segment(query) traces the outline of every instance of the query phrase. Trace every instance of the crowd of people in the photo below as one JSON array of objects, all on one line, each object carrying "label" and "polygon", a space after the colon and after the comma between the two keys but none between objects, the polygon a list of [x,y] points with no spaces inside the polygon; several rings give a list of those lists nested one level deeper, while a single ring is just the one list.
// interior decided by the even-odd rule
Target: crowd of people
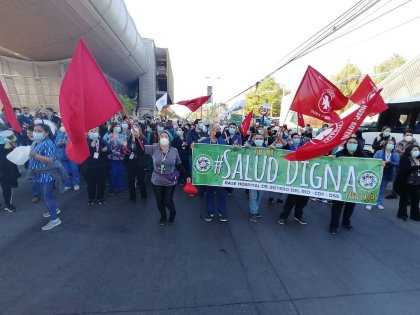
[{"label": "crowd of people", "polygon": [[[147,186],[152,186],[160,216],[159,225],[173,224],[176,216],[176,207],[173,197],[176,186],[191,183],[192,165],[192,151],[196,143],[212,145],[228,145],[236,147],[263,147],[275,150],[297,150],[314,136],[328,128],[326,123],[316,134],[309,124],[300,131],[276,124],[264,126],[254,122],[245,136],[241,135],[236,124],[231,121],[223,127],[217,123],[207,124],[200,119],[190,122],[186,120],[168,120],[146,116],[129,118],[116,115],[102,125],[87,132],[86,139],[89,149],[89,157],[80,165],[70,160],[66,153],[68,136],[64,125],[51,107],[32,116],[28,107],[14,109],[23,132],[5,137],[1,133],[11,128],[0,120],[0,179],[6,211],[13,212],[18,209],[12,202],[12,190],[18,187],[19,168],[5,157],[17,146],[30,146],[30,157],[25,166],[32,174],[32,203],[43,201],[49,211],[42,215],[50,221],[41,230],[49,230],[61,224],[60,213],[54,194],[55,189],[64,192],[72,189],[78,191],[81,186],[81,177],[85,180],[88,206],[106,204],[106,197],[123,193],[128,190],[129,203],[137,203],[137,187],[140,192],[141,201],[148,199]],[[412,130],[406,131],[402,140],[397,143],[389,127],[385,127],[373,143],[374,158],[382,160],[383,174],[377,208],[384,209],[384,198],[393,198],[395,193],[400,195],[397,217],[405,222],[409,218],[420,222],[419,201],[420,173],[420,144],[414,139]],[[257,223],[262,216],[260,209],[264,194],[269,194],[268,203],[283,205],[277,222],[284,226],[294,208],[294,221],[300,224],[306,224],[303,213],[309,200],[307,196],[266,192],[258,190],[247,190],[249,221]],[[220,222],[228,221],[226,198],[234,193],[233,189],[215,186],[199,186],[199,195],[206,198],[206,212],[205,221],[211,222],[217,213]],[[351,218],[355,204],[348,202],[320,200],[331,205],[331,217],[329,232],[335,235],[340,224],[347,230],[352,230]],[[369,157],[363,150],[365,144],[362,133],[359,131],[349,139],[338,146],[327,155],[331,158],[347,157],[352,158]],[[385,197],[385,188],[393,181],[393,194]],[[406,210],[410,203],[410,217]],[[368,205],[366,210],[372,210],[372,206]]]}]

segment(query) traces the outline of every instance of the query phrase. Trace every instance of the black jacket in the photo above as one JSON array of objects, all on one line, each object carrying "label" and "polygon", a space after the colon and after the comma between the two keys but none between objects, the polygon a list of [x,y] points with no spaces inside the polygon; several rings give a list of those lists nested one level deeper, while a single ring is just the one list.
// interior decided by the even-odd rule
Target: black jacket
[{"label": "black jacket", "polygon": [[[128,150],[124,158],[125,164],[128,168],[134,167],[135,168],[139,167],[140,168],[146,168],[148,164],[148,157],[144,152],[144,151],[140,146],[139,144],[131,134],[127,139],[127,146]],[[147,145],[148,143],[146,138],[142,136],[141,140],[143,145]]]}]

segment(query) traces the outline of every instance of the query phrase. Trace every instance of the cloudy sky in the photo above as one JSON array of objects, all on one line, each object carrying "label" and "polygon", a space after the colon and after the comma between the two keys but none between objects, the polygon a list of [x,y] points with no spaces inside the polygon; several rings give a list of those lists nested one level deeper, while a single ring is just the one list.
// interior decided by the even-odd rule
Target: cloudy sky
[{"label": "cloudy sky", "polygon": [[[156,46],[169,48],[175,84],[175,101],[193,98],[206,94],[206,85],[214,85],[214,100],[224,102],[259,80],[283,63],[282,58],[353,6],[359,1],[352,0],[321,0],[317,1],[301,0],[288,1],[262,0],[257,1],[245,0],[215,0],[211,1],[187,0],[169,0],[151,1],[125,0],[128,9],[142,37],[154,38]],[[276,80],[292,91],[296,89],[307,66],[311,65],[327,77],[336,74],[349,61],[359,66],[364,73],[371,73],[374,66],[390,57],[394,53],[400,54],[408,60],[420,54],[420,41],[417,34],[420,27],[420,0],[382,0],[363,15],[327,39],[327,41],[346,31],[362,25],[394,8],[394,10],[358,29],[293,62],[275,74]],[[367,0],[363,3],[372,3],[377,1]]]}]

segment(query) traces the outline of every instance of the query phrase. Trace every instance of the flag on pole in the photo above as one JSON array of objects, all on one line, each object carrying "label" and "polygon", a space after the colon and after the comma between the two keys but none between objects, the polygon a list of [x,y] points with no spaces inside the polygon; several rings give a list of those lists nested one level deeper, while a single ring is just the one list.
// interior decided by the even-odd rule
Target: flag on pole
[{"label": "flag on pole", "polygon": [[193,112],[200,108],[211,96],[212,95],[207,95],[209,96],[204,96],[189,100],[186,100],[178,102],[175,104],[183,105],[185,106]]},{"label": "flag on pole", "polygon": [[59,98],[60,109],[62,120],[67,132],[69,139],[66,149],[69,159],[78,163],[82,163],[90,155],[85,133],[91,129],[101,125],[122,108],[121,104],[88,48],[83,40],[84,39],[80,39],[75,50],[72,60],[61,84]]},{"label": "flag on pole", "polygon": [[4,88],[0,80],[0,100],[2,104],[4,111],[5,116],[4,117],[5,122],[11,123],[10,124],[13,130],[20,133],[22,130],[12,106]]},{"label": "flag on pole", "polygon": [[309,65],[298,89],[291,105],[290,110],[303,114],[331,123],[340,122],[340,117],[333,110],[339,110],[346,106],[348,102],[348,98],[341,93],[339,89],[323,76],[316,70]]},{"label": "flag on pole", "polygon": [[228,110],[229,113],[231,113],[244,108],[245,106],[245,100],[242,99],[242,100],[235,102]]},{"label": "flag on pole", "polygon": [[[366,104],[374,95],[376,93],[380,92],[378,88],[377,88],[375,84],[369,76],[370,75],[366,75],[356,90],[350,98],[351,101],[359,105]],[[385,103],[381,97],[374,105],[374,106],[369,113],[369,116],[374,116],[388,109],[388,107]]]},{"label": "flag on pole", "polygon": [[245,137],[250,128],[250,125],[253,114],[253,110],[250,111],[241,124],[239,129],[243,137]]},{"label": "flag on pole", "polygon": [[156,106],[159,111],[161,111],[164,106],[167,105],[167,93],[166,93],[156,101]]},{"label": "flag on pole", "polygon": [[304,119],[302,114],[298,113],[297,112],[298,118],[298,125],[303,128],[305,127]]}]

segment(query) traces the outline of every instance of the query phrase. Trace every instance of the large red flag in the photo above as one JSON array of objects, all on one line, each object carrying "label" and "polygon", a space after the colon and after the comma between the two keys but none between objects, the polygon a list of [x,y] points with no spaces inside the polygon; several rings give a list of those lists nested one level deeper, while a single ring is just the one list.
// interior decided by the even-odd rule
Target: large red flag
[{"label": "large red flag", "polygon": [[291,105],[290,110],[303,114],[331,123],[340,122],[340,117],[333,110],[339,110],[346,106],[348,98],[341,93],[339,89],[315,69],[310,66],[308,67],[298,89]]},{"label": "large red flag", "polygon": [[251,120],[253,115],[253,110],[247,115],[241,124],[239,129],[243,137],[245,137],[250,127]]},{"label": "large red flag", "polygon": [[1,82],[0,80],[0,100],[3,106],[5,117],[5,122],[9,122],[13,130],[20,133],[22,130],[12,106],[4,88]]},{"label": "large red flag", "polygon": [[283,157],[290,161],[300,161],[309,160],[323,155],[331,151],[332,149],[348,139],[357,131],[360,125],[373,108],[376,106],[377,102],[383,102],[382,98],[379,93],[375,93],[366,103],[361,105],[358,109],[348,115],[339,122],[334,124],[329,128],[297,150]]},{"label": "large red flag", "polygon": [[86,45],[82,38],[80,39],[75,50],[74,55],[67,71],[61,85],[59,98],[61,118],[69,137],[69,141],[66,149],[69,159],[78,163],[82,163],[89,155],[89,150],[86,139],[85,132],[102,124],[122,108],[120,103],[107,80]]},{"label": "large red flag", "polygon": [[[369,76],[370,75],[366,75],[356,90],[350,98],[351,101],[359,105],[366,104],[369,100],[371,98],[379,91],[375,84]],[[382,112],[389,108],[385,103],[381,97],[376,103],[375,101],[374,107],[369,111],[369,116],[373,116]]]},{"label": "large red flag", "polygon": [[193,112],[197,110],[199,108],[205,103],[207,102],[207,100],[212,96],[210,95],[206,96],[204,96],[189,100],[186,100],[178,102],[175,104],[183,105],[185,106]]}]

